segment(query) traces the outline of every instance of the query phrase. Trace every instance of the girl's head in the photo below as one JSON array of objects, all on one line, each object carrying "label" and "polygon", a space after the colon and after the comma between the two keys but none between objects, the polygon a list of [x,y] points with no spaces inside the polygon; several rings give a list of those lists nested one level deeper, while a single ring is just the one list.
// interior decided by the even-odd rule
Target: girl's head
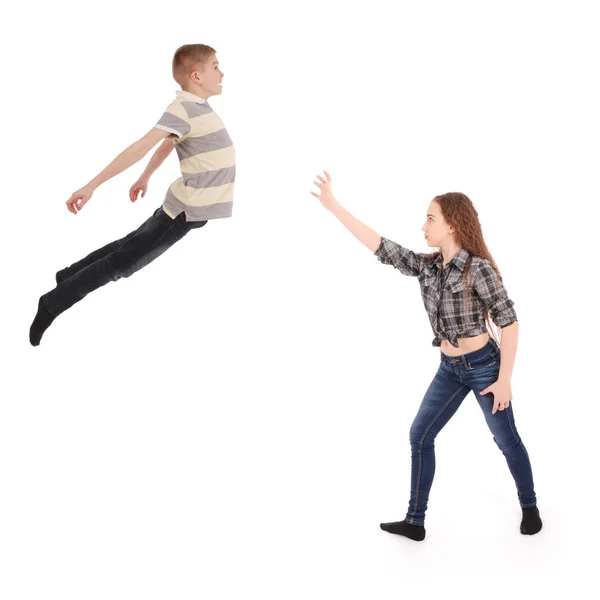
[{"label": "girl's head", "polygon": [[[472,260],[472,256],[482,257],[488,260],[500,278],[500,272],[491,255],[484,240],[481,225],[479,221],[478,214],[471,200],[464,194],[457,192],[453,192],[437,196],[431,201],[427,211],[426,223],[422,228],[426,236],[428,245],[439,247],[457,246],[468,251],[470,255],[464,270],[464,290],[467,298],[473,285],[469,283],[469,273]],[[488,329],[492,330],[487,308],[484,308],[485,318],[488,323]],[[440,252],[435,252],[427,256],[432,260],[439,256]]]},{"label": "girl's head", "polygon": [[464,248],[471,254],[485,258],[493,262],[484,240],[481,226],[476,209],[470,199],[464,194],[457,192],[453,192],[437,196],[431,201],[427,211],[426,223],[422,228],[425,233],[428,245],[439,247],[447,247],[449,244]]}]

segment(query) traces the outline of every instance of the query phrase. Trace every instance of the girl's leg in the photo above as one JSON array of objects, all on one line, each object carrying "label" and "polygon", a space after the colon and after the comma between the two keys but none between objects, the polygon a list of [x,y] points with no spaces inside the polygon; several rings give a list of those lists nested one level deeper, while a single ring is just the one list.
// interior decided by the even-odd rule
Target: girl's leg
[{"label": "girl's leg", "polygon": [[457,376],[453,368],[442,362],[424,397],[410,430],[411,458],[411,489],[409,506],[405,519],[406,523],[414,525],[423,525],[430,491],[433,481],[435,470],[435,460],[434,441],[437,435],[455,413],[470,390],[469,386],[463,384]]},{"label": "girl's leg", "polygon": [[[505,457],[509,469],[514,479],[521,508],[527,508],[537,505],[531,466],[529,456],[516,427],[513,409],[511,401],[508,408],[492,414],[493,402],[493,394],[489,393],[482,396],[477,389],[473,389],[474,393],[483,412],[488,426],[493,435],[494,441]],[[483,389],[498,379],[496,373],[485,386],[478,389]]]},{"label": "girl's leg", "polygon": [[493,392],[482,395],[481,391],[498,380],[501,360],[500,348],[496,342],[490,342],[486,348],[473,359],[469,359],[466,366],[465,377],[473,391],[482,410],[495,442],[504,455],[517,489],[517,494],[523,514],[521,525],[521,534],[534,534],[540,531],[542,527],[542,523],[537,506],[537,500],[535,492],[532,471],[529,456],[516,427],[512,402],[507,409],[498,410],[492,415],[493,403]]}]

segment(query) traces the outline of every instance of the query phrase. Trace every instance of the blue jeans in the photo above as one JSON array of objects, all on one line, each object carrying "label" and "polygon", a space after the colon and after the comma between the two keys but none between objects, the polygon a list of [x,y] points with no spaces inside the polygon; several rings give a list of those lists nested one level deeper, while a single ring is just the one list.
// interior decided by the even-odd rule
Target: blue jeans
[{"label": "blue jeans", "polygon": [[187,222],[184,211],[173,220],[159,207],[138,229],[119,239],[91,253],[81,260],[56,273],[57,287],[42,296],[42,304],[52,315],[57,316],[85,297],[90,292],[108,283],[130,275],[147,265],[184,237],[192,229],[204,226],[207,221]]},{"label": "blue jeans", "polygon": [[490,337],[488,343],[479,350],[456,357],[449,356],[440,351],[440,366],[425,395],[410,430],[411,458],[411,492],[409,506],[405,519],[409,523],[423,526],[430,491],[434,477],[435,465],[434,440],[437,435],[456,412],[464,399],[472,389],[484,414],[487,424],[493,435],[493,439],[504,455],[516,485],[518,498],[522,508],[537,505],[531,466],[527,451],[516,429],[512,405],[492,415],[493,393],[483,394],[479,393],[498,379],[501,358],[499,345]]}]

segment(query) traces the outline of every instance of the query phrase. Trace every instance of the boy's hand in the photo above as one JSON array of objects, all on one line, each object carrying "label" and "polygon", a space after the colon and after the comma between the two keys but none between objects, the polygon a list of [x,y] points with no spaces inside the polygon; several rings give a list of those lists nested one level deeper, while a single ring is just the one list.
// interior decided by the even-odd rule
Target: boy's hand
[{"label": "boy's hand", "polygon": [[73,213],[77,214],[89,200],[92,196],[94,190],[86,186],[73,193],[70,199],[66,203],[68,210]]},{"label": "boy's hand", "polygon": [[331,189],[331,177],[326,170],[324,173],[327,179],[323,179],[321,176],[317,175],[317,177],[320,181],[320,183],[316,181],[312,182],[319,187],[321,192],[320,196],[312,191],[311,194],[319,199],[322,205],[330,211],[332,207],[336,201]]},{"label": "boy's hand", "polygon": [[129,195],[131,202],[135,202],[141,190],[142,198],[143,198],[147,190],[148,184],[148,179],[140,178],[137,182],[133,184],[129,191]]}]

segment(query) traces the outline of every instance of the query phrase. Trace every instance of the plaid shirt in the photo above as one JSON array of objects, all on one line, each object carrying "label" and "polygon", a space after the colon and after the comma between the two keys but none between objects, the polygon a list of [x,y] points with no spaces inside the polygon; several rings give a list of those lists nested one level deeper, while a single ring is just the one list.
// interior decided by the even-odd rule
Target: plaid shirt
[{"label": "plaid shirt", "polygon": [[483,308],[487,307],[491,318],[498,327],[508,326],[517,320],[513,301],[509,298],[502,282],[487,259],[473,255],[469,272],[468,293],[472,296],[467,306],[465,302],[464,293],[463,272],[470,255],[466,249],[462,248],[445,267],[441,268],[443,260],[441,252],[438,257],[432,260],[425,254],[413,252],[394,242],[382,237],[380,244],[374,255],[384,264],[392,265],[405,275],[418,277],[422,297],[435,337],[432,342],[432,346],[440,346],[443,339],[448,339],[453,346],[459,348],[458,338],[472,337],[487,332]]}]

